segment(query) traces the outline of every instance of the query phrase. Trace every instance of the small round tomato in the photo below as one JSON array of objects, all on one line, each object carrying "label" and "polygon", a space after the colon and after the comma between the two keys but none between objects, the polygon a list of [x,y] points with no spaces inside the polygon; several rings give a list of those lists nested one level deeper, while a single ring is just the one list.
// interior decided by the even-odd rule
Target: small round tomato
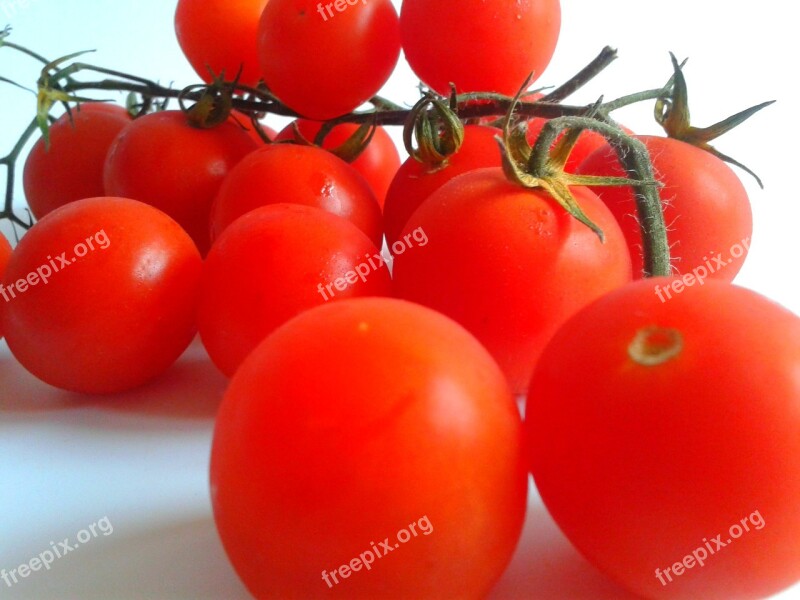
[{"label": "small round tomato", "polygon": [[178,0],[175,16],[175,30],[181,48],[197,74],[206,82],[212,82],[211,72],[218,76],[224,72],[226,80],[232,81],[241,70],[240,83],[255,86],[261,77],[256,48],[256,40],[259,20],[268,0],[238,0],[234,2],[219,0]]},{"label": "small round tomato", "polygon": [[525,413],[531,469],[545,505],[568,538],[593,564],[643,598],[767,598],[800,579],[800,334],[800,318],[753,292],[717,280],[685,288],[679,279],[660,278],[637,281],[604,297],[578,313],[560,329],[542,355],[532,379]]},{"label": "small round tomato", "polygon": [[495,92],[513,96],[532,71],[537,78],[543,73],[553,55],[560,32],[561,12],[559,0],[529,0],[514,2],[488,2],[484,0],[461,0],[456,8],[451,0],[403,0],[400,21],[403,49],[413,72],[424,82],[440,94],[447,95],[452,81],[459,92]]},{"label": "small round tomato", "polygon": [[58,209],[37,223],[20,241],[7,268],[0,293],[8,303],[0,315],[10,351],[29,372],[50,385],[77,392],[102,394],[129,390],[152,379],[170,367],[189,344],[195,332],[195,314],[202,262],[194,244],[178,224],[161,212],[145,204],[130,199],[101,197],[77,201]]},{"label": "small round tomato", "polygon": [[368,184],[354,168],[329,152],[317,147],[288,144],[273,144],[261,148],[249,155],[236,166],[224,181],[214,202],[211,217],[212,234],[214,239],[237,218],[256,208],[270,204],[291,203],[317,207],[349,220],[366,234],[377,247],[381,247],[382,235],[381,210]]},{"label": "small round tomato", "polygon": [[400,55],[400,39],[398,17],[391,0],[353,0],[322,3],[312,0],[271,0],[263,12],[258,35],[258,48],[263,77],[272,92],[297,113],[309,119],[326,120],[351,112],[378,93],[393,71]]},{"label": "small round tomato", "polygon": [[164,111],[147,115],[136,120],[123,130],[113,143],[109,151],[104,170],[105,194],[132,198],[156,207],[175,219],[192,237],[203,255],[210,248],[209,215],[214,198],[225,176],[243,157],[258,148],[247,132],[235,123],[227,122],[210,129],[198,129],[189,125],[182,111]]},{"label": "small round tomato", "polygon": [[526,508],[527,480],[522,459],[519,413],[500,370],[482,346],[461,327],[437,312],[395,299],[369,298],[334,302],[302,313],[264,340],[237,371],[224,398],[216,421],[211,458],[211,497],[217,529],[234,568],[256,598],[326,598],[333,594],[349,598],[482,599],[507,565],[518,540]]},{"label": "small round tomato", "polygon": [[346,220],[319,209],[296,204],[274,204],[251,211],[228,227],[213,246],[205,262],[198,316],[199,333],[212,360],[226,375],[231,376],[251,351],[273,330],[302,311],[329,301],[359,296],[389,296],[391,292],[390,276],[378,249],[362,231]]},{"label": "small round tomato", "polygon": [[40,219],[53,210],[67,203],[84,198],[104,195],[103,169],[107,153],[114,139],[132,120],[126,109],[117,105],[95,102],[83,104],[72,109],[72,121],[66,113],[50,126],[50,147],[46,147],[43,137],[36,142],[26,160],[23,173],[23,187],[28,205],[35,218]]},{"label": "small round tomato", "polygon": [[[753,228],[751,207],[746,190],[738,177],[728,165],[708,152],[684,142],[665,137],[637,136],[646,145],[652,160],[656,177],[664,186],[660,191],[671,251],[673,271],[680,274],[702,271],[716,279],[732,281],[743,265],[750,244]],[[620,223],[632,255],[635,277],[641,277],[644,270],[641,233],[633,193],[629,187],[592,188],[601,197]],[[606,145],[589,156],[579,168],[580,174],[624,176],[624,172],[612,148]]]},{"label": "small round tomato", "polygon": [[[390,136],[383,127],[378,127],[368,145],[358,157],[350,164],[366,179],[373,191],[378,202],[382,206],[391,181],[400,166],[400,157],[396,147]],[[324,139],[323,147],[328,149],[335,148],[348,140],[359,127],[354,124],[345,123],[335,126]],[[302,119],[295,121],[302,136],[308,141],[313,142],[321,127],[321,123]],[[276,141],[298,139],[291,123],[276,136]]]},{"label": "small round tomato", "polygon": [[[0,282],[2,282],[5,270],[12,254],[12,250],[11,246],[7,240],[3,235],[0,235]],[[0,313],[4,310],[5,305],[7,302],[4,297],[0,301]],[[3,337],[2,320],[2,315],[0,314],[0,339]]]},{"label": "small round tomato", "polygon": [[587,303],[631,280],[630,257],[621,232],[612,215],[596,195],[586,188],[576,187],[571,189],[585,213],[605,233],[605,244],[586,226],[572,217],[544,191],[527,189],[510,182],[499,167],[472,171],[451,180],[427,199],[406,224],[403,235],[420,228],[430,240],[425,246],[416,247],[396,257],[394,266],[395,290],[400,297],[434,308],[462,324],[484,344],[502,367],[515,393],[525,393],[533,366],[546,343],[564,321]]}]

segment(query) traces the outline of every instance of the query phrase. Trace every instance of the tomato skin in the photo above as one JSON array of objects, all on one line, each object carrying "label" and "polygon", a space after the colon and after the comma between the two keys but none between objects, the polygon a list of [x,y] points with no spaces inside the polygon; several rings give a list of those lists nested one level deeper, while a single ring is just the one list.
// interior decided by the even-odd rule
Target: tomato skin
[{"label": "tomato skin", "polygon": [[[714,280],[689,288],[661,303],[654,287],[666,288],[673,280],[661,278],[638,281],[602,298],[569,320],[548,345],[534,373],[528,397],[526,428],[531,468],[544,502],[565,534],[590,561],[629,589],[645,598],[764,598],[800,580],[800,434],[800,379],[800,318],[751,291]],[[665,586],[655,576],[655,568],[668,568],[718,533],[728,534],[730,526],[758,510],[767,525],[747,533],[709,558],[704,567],[687,570]],[[655,366],[644,366],[630,357],[628,348],[640,330],[652,326],[680,331],[684,345],[679,354]]]},{"label": "tomato skin", "polygon": [[[378,258],[380,250],[352,223],[320,209],[294,204],[276,204],[259,208],[236,220],[215,243],[204,264],[198,320],[200,335],[214,363],[230,378],[251,351],[273,330],[302,311],[329,301],[359,296],[390,296],[391,282],[388,270]],[[324,288],[366,262],[365,276],[343,290]],[[370,258],[378,269],[368,268]]]},{"label": "tomato skin", "polygon": [[[673,271],[677,274],[684,274],[704,265],[718,253],[726,254],[736,244],[749,245],[753,230],[752,211],[746,190],[734,171],[721,160],[707,152],[684,142],[668,138],[648,136],[637,136],[645,145],[650,153],[657,179],[665,185],[661,190],[662,203],[671,249]],[[635,276],[641,278],[644,270],[641,235],[636,214],[635,199],[629,187],[592,188],[613,212],[623,231],[631,251]],[[613,150],[607,145],[589,156],[579,168],[579,173],[591,175],[624,175]],[[739,259],[712,272],[710,277],[731,282],[743,266],[744,260]]]},{"label": "tomato skin", "polygon": [[351,112],[375,95],[389,78],[399,58],[400,40],[398,17],[391,0],[362,0],[356,4],[345,4],[346,9],[329,17],[323,5],[313,0],[271,0],[263,12],[258,32],[258,49],[263,78],[273,93],[301,116],[316,120],[327,120]]},{"label": "tomato skin", "polygon": [[185,55],[198,75],[206,82],[213,81],[208,66],[218,77],[224,70],[226,81],[233,81],[241,67],[240,83],[255,86],[261,78],[255,41],[258,31],[258,23],[268,0],[238,0],[234,2],[218,0],[178,0],[175,16],[175,29],[179,44]]},{"label": "tomato skin", "polygon": [[500,365],[516,393],[525,393],[535,361],[549,339],[566,319],[583,306],[603,294],[631,280],[630,260],[623,237],[613,217],[598,198],[586,188],[571,188],[586,213],[606,234],[604,245],[590,229],[573,218],[542,191],[525,189],[506,180],[501,168],[489,168],[470,172],[453,179],[428,198],[406,224],[403,235],[422,227],[430,241],[423,247],[416,247],[395,258],[394,274],[395,293],[401,297],[439,310],[464,326],[486,346]]},{"label": "tomato skin", "polygon": [[216,239],[233,221],[253,209],[274,203],[292,203],[321,208],[350,221],[365,233],[376,246],[380,247],[383,235],[380,208],[368,184],[354,168],[332,154],[320,148],[290,144],[274,144],[259,149],[248,156],[235,167],[224,181],[214,202],[211,214],[212,238]]},{"label": "tomato skin", "polygon": [[466,125],[464,135],[464,142],[458,153],[449,157],[445,167],[430,171],[427,166],[411,157],[406,160],[397,172],[388,191],[384,208],[384,227],[389,245],[397,241],[405,225],[419,206],[435,191],[456,176],[471,170],[501,165],[500,151],[495,136],[502,136],[502,131],[496,128],[478,125]]},{"label": "tomato skin", "polygon": [[50,148],[46,149],[43,137],[36,142],[26,160],[23,173],[23,186],[28,206],[37,220],[59,207],[75,200],[104,195],[103,168],[106,156],[113,140],[133,120],[124,108],[116,105],[96,102],[83,104],[72,110],[72,123],[67,114],[61,116],[50,128]]},{"label": "tomato skin", "polygon": [[[2,325],[11,352],[28,371],[50,385],[75,392],[105,394],[133,389],[165,371],[187,347],[195,333],[195,311],[202,262],[195,246],[178,224],[156,209],[131,199],[102,197],[77,201],[54,211],[28,231],[15,250],[2,281],[6,290],[44,265],[57,265],[45,285],[32,285],[9,301],[2,313]],[[104,235],[93,238],[94,250],[67,265],[49,257],[69,257],[75,247],[100,232]]]},{"label": "tomato skin", "polygon": [[537,78],[545,70],[554,52],[560,31],[561,13],[559,0],[526,0],[519,2],[487,2],[483,0],[461,0],[456,10],[451,0],[403,0],[400,21],[403,49],[410,66],[418,77],[437,92],[446,96],[450,91],[449,84],[453,82],[459,92],[495,92],[514,96],[532,71]]},{"label": "tomato skin", "polygon": [[238,162],[257,147],[247,132],[237,124],[228,122],[211,129],[199,129],[189,126],[182,111],[164,111],[147,115],[136,120],[123,130],[113,143],[109,151],[104,170],[105,191],[107,195],[133,198],[151,205],[172,217],[189,233],[204,256],[210,248],[209,215],[214,198],[225,176]]},{"label": "tomato skin", "polygon": [[[0,283],[3,279],[4,273],[12,255],[12,249],[10,244],[6,238],[2,235],[0,235]],[[3,336],[2,319],[2,313],[5,307],[6,302],[2,299],[0,299],[0,340]]]},{"label": "tomato skin", "polygon": [[[379,204],[383,207],[385,197],[390,184],[400,165],[400,156],[394,143],[384,127],[378,127],[371,141],[361,154],[350,164],[367,180]],[[348,140],[359,127],[355,124],[344,123],[334,127],[324,140],[322,147],[328,149],[335,148]],[[302,136],[308,141],[313,142],[316,135],[321,128],[321,123],[304,119],[300,119],[295,121]],[[298,140],[291,123],[277,135],[276,140]]]},{"label": "tomato skin", "polygon": [[[255,598],[460,598],[482,598],[505,568],[517,543],[525,513],[527,482],[521,462],[520,416],[498,367],[475,339],[446,317],[417,305],[384,297],[338,301],[303,313],[270,335],[248,358],[233,378],[218,415],[211,455],[211,495],[217,527],[230,560]],[[374,565],[369,573],[356,573],[330,590],[320,576],[322,569],[333,570],[425,515],[434,529],[430,535],[416,537]]]}]

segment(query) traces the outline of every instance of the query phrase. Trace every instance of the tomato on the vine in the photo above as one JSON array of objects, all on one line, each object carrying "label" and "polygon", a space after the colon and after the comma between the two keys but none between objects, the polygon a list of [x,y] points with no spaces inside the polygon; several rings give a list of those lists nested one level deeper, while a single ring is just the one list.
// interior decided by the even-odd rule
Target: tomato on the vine
[{"label": "tomato on the vine", "polygon": [[[0,233],[0,282],[2,282],[4,274],[12,253],[12,247],[6,238]],[[4,299],[0,299],[0,338],[3,338],[2,317],[2,313],[7,302]]]}]

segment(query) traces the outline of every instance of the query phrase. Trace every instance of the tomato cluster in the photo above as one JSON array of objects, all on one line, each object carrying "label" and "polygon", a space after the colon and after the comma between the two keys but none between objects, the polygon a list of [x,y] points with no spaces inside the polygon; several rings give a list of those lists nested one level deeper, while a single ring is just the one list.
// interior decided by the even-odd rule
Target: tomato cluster
[{"label": "tomato cluster", "polygon": [[[0,237],[0,330],[15,358],[38,379],[68,391],[105,395],[138,387],[168,370],[198,332],[212,362],[231,380],[216,422],[210,465],[211,498],[218,532],[236,572],[257,598],[481,598],[504,573],[522,532],[530,473],[550,513],[579,551],[620,585],[647,598],[759,598],[800,580],[800,318],[752,292],[731,285],[749,250],[753,218],[739,177],[716,155],[685,140],[638,135],[617,126],[613,144],[595,130],[560,134],[549,149],[535,143],[550,122],[543,117],[461,120],[446,96],[467,92],[490,93],[468,106],[515,94],[530,72],[542,73],[553,55],[561,24],[559,0],[493,1],[404,0],[399,17],[390,0],[252,0],[237,2],[179,0],[175,29],[187,58],[213,91],[241,101],[214,123],[191,107],[134,116],[119,106],[85,102],[56,120],[26,159],[23,187],[36,222],[14,250]],[[373,99],[397,64],[401,48],[441,112],[451,111],[458,127],[421,112],[406,124],[421,144],[404,163],[385,129],[346,121],[324,125]],[[620,138],[649,151],[668,231],[673,273],[652,279],[646,272],[640,186],[618,184],[630,172]],[[762,525],[701,565],[687,553],[746,514],[758,514]],[[252,95],[264,94],[298,119],[279,133],[258,126],[259,112],[245,108]],[[546,171],[519,176],[510,164],[514,156],[547,151]],[[429,528],[411,544],[391,535],[423,517]],[[467,35],[482,51],[466,55],[448,40]],[[514,395],[527,397],[524,423]]]}]

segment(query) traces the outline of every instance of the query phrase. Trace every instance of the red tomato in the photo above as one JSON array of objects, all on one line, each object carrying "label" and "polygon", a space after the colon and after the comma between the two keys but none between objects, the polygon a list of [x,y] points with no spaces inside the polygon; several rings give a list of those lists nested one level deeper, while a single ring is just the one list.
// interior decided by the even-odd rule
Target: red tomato
[{"label": "red tomato", "polygon": [[67,114],[61,116],[50,128],[50,147],[46,150],[44,141],[41,137],[33,147],[25,163],[23,175],[23,186],[28,205],[35,218],[40,219],[53,210],[75,200],[104,195],[103,167],[109,148],[116,137],[131,121],[131,117],[123,107],[102,103],[85,103],[72,110],[72,122]]},{"label": "red tomato", "polygon": [[175,27],[178,41],[185,55],[199,76],[206,82],[212,82],[212,77],[209,68],[218,76],[224,71],[226,80],[233,80],[241,68],[240,82],[252,86],[258,83],[261,77],[258,61],[256,40],[259,20],[268,0],[238,0],[234,2],[218,0],[178,0],[175,18]]},{"label": "red tomato", "polygon": [[544,71],[553,55],[560,32],[561,12],[559,0],[529,0],[513,2],[488,2],[484,0],[461,0],[457,7],[449,0],[403,0],[400,22],[403,49],[412,69],[420,79],[439,93],[448,95],[452,81],[460,92],[496,92],[512,96],[517,92],[532,71],[537,78]]},{"label": "red tomato", "polygon": [[299,115],[316,120],[327,120],[352,111],[375,95],[389,78],[399,58],[400,40],[398,17],[391,0],[341,0],[326,3],[313,0],[271,0],[264,11],[258,32],[258,47],[263,77],[272,92]]},{"label": "red tomato", "polygon": [[[0,235],[0,282],[2,282],[5,270],[12,254],[12,247],[4,236]],[[3,298],[0,302],[0,313],[3,311],[7,301]],[[2,320],[2,314],[0,314],[0,339],[3,337]]]},{"label": "red tomato", "polygon": [[[658,180],[665,185],[660,191],[671,249],[673,270],[679,273],[690,273],[699,270],[708,271],[711,278],[732,281],[742,267],[753,229],[751,207],[745,188],[731,168],[712,154],[684,142],[664,137],[637,136],[648,148]],[[614,214],[621,226],[631,252],[635,276],[641,278],[643,271],[642,241],[633,194],[629,187],[609,187],[605,188],[593,188]],[[607,145],[590,155],[579,169],[579,173],[593,175],[625,175],[613,150]]]},{"label": "red tomato", "polygon": [[646,598],[766,598],[800,579],[800,378],[800,318],[751,291],[715,281],[685,289],[662,302],[657,291],[676,285],[672,278],[641,280],[603,297],[567,322],[548,345],[534,373],[528,399],[526,426],[532,471],[544,502],[567,537],[594,564],[636,594]]},{"label": "red tomato", "polygon": [[[372,139],[366,148],[351,164],[367,181],[373,191],[378,202],[382,206],[391,181],[400,166],[400,157],[396,147],[390,136],[383,127],[378,127]],[[333,128],[324,140],[323,147],[328,149],[337,147],[349,139],[358,128],[356,124],[342,124]],[[302,119],[295,121],[303,137],[307,140],[313,142],[321,127],[321,123]],[[291,123],[277,135],[276,141],[297,139]]]},{"label": "red tomato", "polygon": [[413,158],[408,158],[397,172],[388,191],[384,208],[384,226],[386,233],[386,238],[390,245],[397,241],[405,225],[416,210],[431,194],[457,175],[476,169],[501,165],[500,151],[495,136],[502,136],[502,132],[495,128],[469,124],[465,128],[464,142],[458,153],[449,157],[445,166],[432,169]]},{"label": "red tomato", "polygon": [[178,222],[188,232],[204,255],[210,246],[209,215],[214,198],[225,176],[244,156],[256,149],[256,145],[247,132],[237,124],[228,122],[211,129],[198,129],[190,126],[181,111],[163,111],[141,117],[124,129],[111,146],[105,166],[104,175],[106,194],[134,198],[162,210]]},{"label": "red tomato", "polygon": [[527,483],[522,462],[519,413],[500,371],[483,347],[456,323],[429,309],[393,299],[371,298],[336,302],[304,312],[264,340],[235,374],[218,414],[211,456],[211,490],[215,521],[226,551],[237,572],[256,598],[412,598],[416,599],[483,598],[505,568],[518,540],[526,508]]},{"label": "red tomato", "polygon": [[317,147],[288,144],[274,144],[260,148],[241,161],[225,180],[213,205],[211,223],[213,238],[218,237],[227,226],[249,211],[268,204],[293,203],[321,208],[350,221],[365,233],[376,246],[380,247],[382,240],[381,210],[369,186],[354,168],[332,154]]},{"label": "red tomato", "polygon": [[8,266],[0,293],[7,302],[1,320],[11,352],[28,371],[48,384],[71,391],[102,394],[128,390],[149,381],[167,369],[190,343],[195,331],[195,312],[202,261],[193,243],[176,222],[150,206],[129,199],[102,197],[76,201],[53,212],[34,226],[21,240]]},{"label": "red tomato", "polygon": [[394,273],[396,292],[401,297],[436,309],[462,324],[484,344],[501,366],[515,392],[525,393],[534,364],[548,340],[565,320],[586,304],[631,279],[630,258],[621,232],[612,215],[595,194],[586,188],[571,188],[585,214],[605,232],[605,244],[587,227],[572,217],[543,191],[526,189],[507,181],[501,168],[487,168],[469,172],[451,180],[427,199],[406,224],[403,235],[420,228],[430,240],[428,244],[407,250],[395,260]]},{"label": "red tomato", "polygon": [[205,262],[198,319],[199,330],[205,346],[214,363],[230,377],[251,351],[273,330],[302,311],[329,301],[352,297],[390,295],[392,282],[378,250],[363,232],[346,220],[319,209],[295,204],[275,204],[254,210],[234,222],[215,243]]}]

